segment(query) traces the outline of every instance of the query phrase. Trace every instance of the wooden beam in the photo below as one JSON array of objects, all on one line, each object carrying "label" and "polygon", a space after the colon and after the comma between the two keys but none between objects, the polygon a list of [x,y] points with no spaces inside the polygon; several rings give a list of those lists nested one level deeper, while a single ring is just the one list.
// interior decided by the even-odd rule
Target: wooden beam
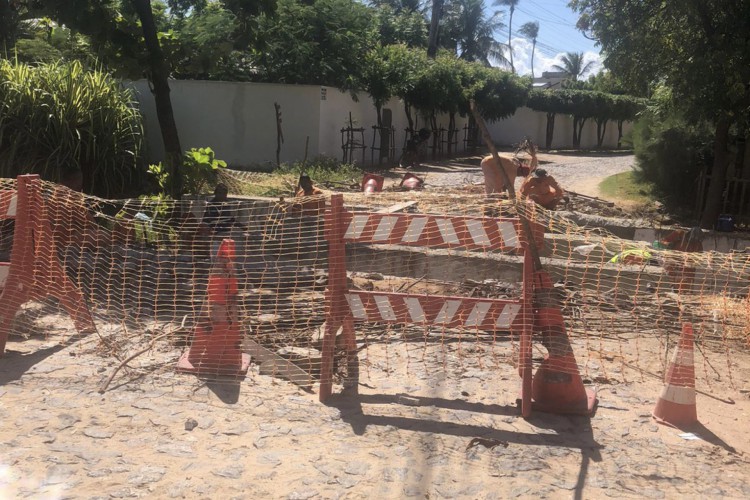
[{"label": "wooden beam", "polygon": [[411,201],[403,202],[395,204],[385,208],[379,210],[375,213],[393,213],[405,211],[410,208],[418,204],[419,201],[413,200]]},{"label": "wooden beam", "polygon": [[254,361],[260,364],[260,373],[266,375],[270,375],[286,379],[302,388],[306,390],[311,390],[312,386],[312,375],[290,361],[265,348],[253,340],[245,339],[243,343],[244,350],[249,353]]}]

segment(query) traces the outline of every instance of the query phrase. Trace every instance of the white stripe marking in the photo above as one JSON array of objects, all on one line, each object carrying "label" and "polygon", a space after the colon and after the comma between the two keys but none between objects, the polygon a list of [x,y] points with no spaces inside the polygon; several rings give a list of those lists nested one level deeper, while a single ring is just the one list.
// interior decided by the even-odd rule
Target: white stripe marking
[{"label": "white stripe marking", "polygon": [[481,246],[488,246],[492,243],[489,238],[484,229],[482,221],[474,219],[466,221],[466,225],[475,244]]},{"label": "white stripe marking", "polygon": [[354,318],[359,319],[366,319],[367,317],[365,309],[363,303],[361,299],[358,295],[350,294],[345,295],[347,301],[349,305],[350,310]]},{"label": "white stripe marking", "polygon": [[503,309],[502,313],[498,317],[496,323],[496,327],[505,329],[510,328],[517,314],[521,307],[521,304],[506,304]]},{"label": "white stripe marking", "polygon": [[427,217],[414,217],[411,221],[403,237],[402,236],[402,241],[406,243],[413,243],[419,240],[422,232],[427,223],[428,219]]},{"label": "white stripe marking", "polygon": [[396,316],[393,310],[389,300],[387,296],[381,296],[375,295],[374,298],[378,309],[383,320],[390,321],[396,320]]},{"label": "white stripe marking", "polygon": [[435,220],[438,226],[438,228],[445,243],[450,244],[456,244],[460,243],[460,242],[456,234],[455,229],[450,219],[442,219],[436,218]]},{"label": "white stripe marking", "polygon": [[423,309],[419,300],[415,297],[405,297],[404,301],[413,322],[418,323],[425,321],[425,315]]},{"label": "white stripe marking", "polygon": [[465,326],[468,327],[479,327],[482,323],[492,304],[488,302],[480,302],[475,305],[466,321]]},{"label": "white stripe marking", "polygon": [[353,215],[352,219],[348,227],[344,237],[346,239],[356,239],[360,237],[363,230],[369,219],[369,215]]},{"label": "white stripe marking", "polygon": [[694,366],[694,351],[691,349],[687,350],[678,348],[675,352],[673,358],[672,362],[674,365],[692,367]]},{"label": "white stripe marking", "polygon": [[503,241],[503,246],[517,248],[519,245],[519,243],[514,223],[509,221],[499,221],[498,224],[498,228],[501,234]]},{"label": "white stripe marking", "polygon": [[7,280],[7,278],[9,274],[10,266],[8,265],[0,265],[0,288],[4,287]]},{"label": "white stripe marking", "polygon": [[695,389],[691,387],[683,387],[671,385],[666,385],[662,393],[661,398],[667,401],[677,404],[689,405],[690,404],[694,405],[696,402]]},{"label": "white stripe marking", "polygon": [[17,213],[17,195],[15,194],[11,197],[7,213],[6,215],[10,217],[15,217]]},{"label": "white stripe marking", "polygon": [[462,301],[456,300],[446,300],[443,306],[433,322],[435,324],[446,324],[450,323],[459,307]]},{"label": "white stripe marking", "polygon": [[395,225],[398,218],[391,216],[384,216],[379,223],[373,238],[374,241],[383,241],[388,239],[392,230]]}]

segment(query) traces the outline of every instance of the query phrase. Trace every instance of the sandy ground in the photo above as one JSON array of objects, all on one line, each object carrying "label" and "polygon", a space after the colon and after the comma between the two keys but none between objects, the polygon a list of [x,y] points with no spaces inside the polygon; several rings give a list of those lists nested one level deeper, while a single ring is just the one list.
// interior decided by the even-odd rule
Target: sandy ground
[{"label": "sandy ground", "polygon": [[[0,492],[0,498],[327,498],[750,498],[750,438],[745,427],[750,415],[750,354],[744,351],[696,353],[699,424],[686,432],[656,424],[650,415],[661,392],[668,348],[657,338],[606,334],[574,338],[574,349],[585,383],[598,390],[599,406],[592,418],[536,413],[526,421],[515,404],[520,382],[512,360],[517,345],[505,339],[492,344],[481,338],[448,339],[437,331],[411,338],[396,330],[362,340],[360,396],[335,395],[326,406],[318,402],[317,395],[276,376],[264,374],[255,363],[242,381],[202,380],[173,370],[182,350],[163,341],[118,373],[104,395],[96,390],[118,365],[110,338],[116,338],[120,359],[147,347],[150,338],[131,328],[127,337],[119,322],[98,321],[99,335],[76,337],[69,318],[45,309],[43,314],[17,325],[29,338],[12,336],[0,365]],[[629,157],[609,157],[596,162],[595,173],[584,174],[586,167],[566,156],[570,163],[551,162],[544,165],[563,183],[587,182],[629,169]],[[445,183],[477,178],[470,166],[443,166]]]},{"label": "sandy ground", "polygon": [[[683,431],[655,424],[650,415],[662,386],[659,380],[628,368],[624,361],[661,374],[662,348],[655,339],[638,338],[638,355],[589,354],[582,338],[574,343],[585,381],[598,388],[599,406],[593,418],[535,413],[529,421],[521,418],[515,401],[520,380],[511,362],[514,343],[449,343],[434,335],[434,341],[371,343],[360,355],[362,370],[360,396],[334,396],[328,406],[289,382],[259,373],[256,365],[242,382],[204,381],[172,371],[180,351],[165,344],[134,361],[101,396],[96,389],[118,362],[105,355],[98,337],[69,339],[70,322],[61,315],[50,315],[37,320],[51,335],[10,342],[8,354],[0,363],[0,478],[0,498],[657,498],[748,498],[750,441],[745,426],[750,413],[747,385],[750,358],[745,353],[731,358],[735,389],[724,380],[700,387],[714,397],[698,395],[699,426],[691,430],[698,439],[686,439]],[[619,353],[618,342],[595,338],[601,353]],[[708,354],[711,364],[727,362],[723,354]],[[125,351],[134,353],[139,346],[133,343]],[[104,331],[117,325],[100,325]],[[697,365],[706,366],[699,355]]]},{"label": "sandy ground", "polygon": [[[585,155],[567,154],[539,153],[538,157],[540,166],[548,171],[564,189],[593,197],[602,197],[598,186],[605,178],[623,172],[630,171],[636,162],[633,154],[593,153]],[[424,161],[420,167],[411,171],[424,179],[428,186],[436,187],[483,183],[483,176],[478,164],[482,156],[475,156],[452,161],[440,162]],[[390,183],[397,185],[406,170],[397,168],[387,173]],[[516,181],[516,190],[520,187],[523,179],[519,177]]]}]

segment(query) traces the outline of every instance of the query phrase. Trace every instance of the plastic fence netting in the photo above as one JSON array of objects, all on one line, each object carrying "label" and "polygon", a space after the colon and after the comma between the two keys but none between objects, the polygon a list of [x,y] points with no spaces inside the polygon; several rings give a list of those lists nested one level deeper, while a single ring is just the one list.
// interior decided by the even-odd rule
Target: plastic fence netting
[{"label": "plastic fence netting", "polygon": [[[147,375],[182,384],[193,379],[176,373],[179,359],[191,348],[204,350],[191,358],[192,363],[236,366],[238,353],[249,354],[259,370],[312,388],[319,380],[326,318],[331,258],[345,259],[348,316],[354,321],[361,382],[389,388],[397,379],[402,388],[432,380],[464,379],[473,371],[518,369],[521,330],[535,321],[523,315],[525,231],[517,222],[521,216],[545,232],[538,242],[541,263],[552,279],[552,290],[534,298],[534,310],[559,306],[583,378],[594,383],[662,375],[685,321],[693,324],[696,343],[696,372],[699,386],[734,385],[734,355],[750,347],[750,255],[743,253],[687,252],[615,237],[602,229],[581,227],[559,214],[528,204],[488,199],[474,189],[344,195],[345,257],[330,255],[324,220],[331,196],[252,198],[242,196],[257,179],[251,175],[229,176],[230,199],[214,201],[210,196],[177,201],[157,199],[105,200],[76,193],[52,183],[38,182],[29,209],[33,252],[20,255],[15,247],[19,215],[8,215],[18,186],[15,180],[0,181],[0,208],[5,210],[0,237],[2,262],[22,262],[44,291],[23,304],[15,319],[8,345],[42,334],[66,344],[74,332],[60,306],[76,308],[75,302],[62,300],[74,285],[93,317],[97,332],[84,332],[75,346],[124,366],[121,376]],[[548,351],[557,349],[547,327],[535,325],[531,360],[537,365]],[[347,376],[344,346],[336,344],[333,381],[342,382]],[[42,263],[58,262],[63,276]],[[233,240],[232,248],[221,246],[225,239]],[[123,363],[141,351],[149,353]],[[219,370],[201,375],[227,375]]]}]

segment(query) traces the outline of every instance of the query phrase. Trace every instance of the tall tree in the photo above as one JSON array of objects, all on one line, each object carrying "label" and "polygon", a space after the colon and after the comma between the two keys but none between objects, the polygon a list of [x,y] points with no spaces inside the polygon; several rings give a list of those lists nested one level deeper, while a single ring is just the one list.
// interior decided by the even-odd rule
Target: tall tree
[{"label": "tall tree", "polygon": [[634,86],[661,81],[668,86],[690,120],[708,120],[714,127],[713,162],[706,205],[700,221],[702,228],[712,227],[719,214],[730,159],[729,144],[731,126],[747,123],[750,104],[750,56],[746,34],[750,32],[750,0],[708,0],[680,2],[664,2],[660,0],[573,0],[570,5],[580,13],[578,27],[598,40],[606,56],[605,66]]},{"label": "tall tree", "polygon": [[493,61],[505,65],[509,64],[504,52],[505,46],[494,39],[495,33],[504,27],[502,20],[502,12],[498,11],[486,18],[485,13],[485,0],[454,0],[448,7],[445,20],[446,35],[443,40],[442,45],[454,51],[461,59],[480,62],[487,66]]},{"label": "tall tree", "polygon": [[171,193],[175,199],[180,199],[182,192],[182,150],[172,107],[169,84],[168,85],[169,71],[159,41],[151,4],[151,0],[131,0],[141,22],[145,44],[148,49],[150,72],[157,114],[166,155],[165,162],[171,173],[170,178],[172,180]]},{"label": "tall tree", "polygon": [[346,89],[358,86],[359,70],[367,52],[375,42],[374,11],[357,0],[316,0],[309,6],[294,0],[279,0],[277,10],[273,16],[265,15],[259,17],[257,27],[258,39],[264,41],[254,49],[252,56],[261,80],[280,83],[328,85]]},{"label": "tall tree", "polygon": [[443,0],[432,0],[432,10],[430,24],[428,47],[427,53],[429,58],[433,58],[437,55],[439,26],[443,8]]},{"label": "tall tree", "polygon": [[537,41],[539,30],[539,21],[531,21],[533,22],[528,22],[522,25],[519,31],[521,35],[532,41],[531,69],[532,75],[532,80],[534,77],[534,64],[535,48]]},{"label": "tall tree", "polygon": [[594,63],[594,61],[585,62],[585,58],[584,53],[568,52],[562,56],[560,65],[553,65],[554,69],[564,72],[568,77],[574,81],[578,81],[579,78],[584,76],[591,68]]},{"label": "tall tree", "polygon": [[495,0],[494,5],[508,6],[509,8],[508,38],[508,46],[510,58],[509,58],[511,70],[515,74],[515,70],[513,60],[513,51],[511,42],[512,30],[512,22],[515,9],[516,6],[519,2],[519,0]]}]

